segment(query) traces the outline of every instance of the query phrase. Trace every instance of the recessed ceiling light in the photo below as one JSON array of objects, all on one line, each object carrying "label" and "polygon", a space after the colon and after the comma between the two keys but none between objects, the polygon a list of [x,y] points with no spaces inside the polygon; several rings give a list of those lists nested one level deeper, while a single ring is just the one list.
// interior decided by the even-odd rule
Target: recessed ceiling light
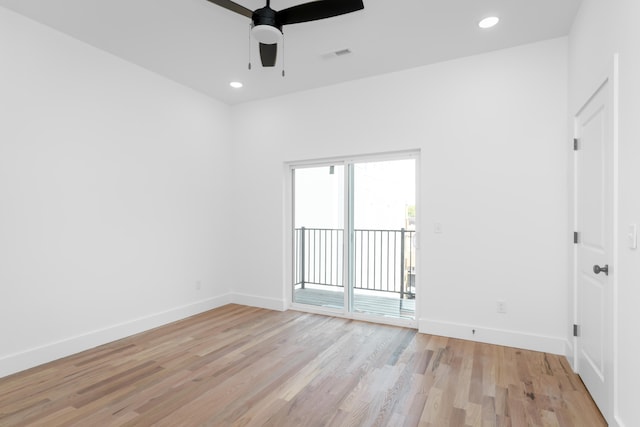
[{"label": "recessed ceiling light", "polygon": [[238,89],[243,87],[243,84],[241,82],[235,81],[230,82],[230,84],[232,88]]},{"label": "recessed ceiling light", "polygon": [[478,24],[479,27],[483,29],[487,29],[492,27],[496,25],[499,21],[499,18],[494,16],[490,16],[492,17],[487,17],[481,20]]}]

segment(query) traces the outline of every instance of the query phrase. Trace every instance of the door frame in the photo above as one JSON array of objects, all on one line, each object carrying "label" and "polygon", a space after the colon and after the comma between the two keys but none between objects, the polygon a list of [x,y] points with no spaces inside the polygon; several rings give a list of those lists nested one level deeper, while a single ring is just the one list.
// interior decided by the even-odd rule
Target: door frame
[{"label": "door frame", "polygon": [[[408,150],[312,159],[285,162],[283,166],[284,181],[283,250],[283,276],[284,280],[282,293],[285,303],[283,308],[312,313],[392,325],[417,329],[420,309],[420,300],[422,292],[420,250],[421,229],[420,176],[421,153],[420,149]],[[292,284],[294,273],[293,243],[294,239],[293,229],[295,204],[293,190],[294,179],[292,171],[298,168],[320,167],[340,164],[345,167],[345,177],[347,176],[347,168],[354,163],[415,159],[416,225],[415,243],[416,247],[415,312],[414,319],[390,318],[379,316],[372,316],[351,312],[347,286],[345,286],[345,306],[341,309],[309,306],[293,302]],[[348,183],[345,179],[345,221],[348,220]],[[344,261],[343,265],[345,281],[348,275],[348,263]],[[348,239],[344,239],[345,248],[343,252],[345,260],[348,255],[347,245]]]},{"label": "door frame", "polygon": [[[611,357],[612,365],[610,371],[611,413],[607,414],[603,413],[608,422],[613,426],[617,416],[618,351],[618,276],[617,272],[618,260],[619,228],[618,217],[619,195],[619,102],[619,63],[618,54],[614,54],[610,63],[605,67],[605,71],[589,86],[589,91],[581,94],[579,105],[574,106],[571,117],[573,138],[579,138],[579,133],[577,119],[582,111],[599,91],[606,85],[607,97],[611,103],[611,112],[612,162],[611,166],[612,216],[611,254],[609,284],[612,288],[611,315],[611,330],[603,332],[611,334],[613,343]],[[572,271],[573,281],[572,298],[573,324],[579,327],[580,299],[578,281],[578,245],[572,244]],[[573,150],[571,163],[572,167],[571,183],[572,201],[572,230],[578,231],[578,197],[577,192],[578,170],[578,158],[577,151]],[[572,364],[575,372],[580,374],[579,350],[579,332],[571,341],[572,346],[566,354],[571,356]]]}]

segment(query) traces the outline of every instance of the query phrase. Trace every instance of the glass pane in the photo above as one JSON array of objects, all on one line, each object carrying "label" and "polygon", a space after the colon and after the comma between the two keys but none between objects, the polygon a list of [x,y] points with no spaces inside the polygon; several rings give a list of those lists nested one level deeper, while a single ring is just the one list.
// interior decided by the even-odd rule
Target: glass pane
[{"label": "glass pane", "polygon": [[343,252],[344,226],[344,165],[294,169],[294,268],[293,301],[297,303],[333,308],[344,309]]},{"label": "glass pane", "polygon": [[352,276],[353,284],[353,311],[358,312],[396,318],[415,319],[415,221],[416,215],[415,190],[415,159],[400,160],[353,164],[353,205],[354,247],[351,253],[353,268]]}]

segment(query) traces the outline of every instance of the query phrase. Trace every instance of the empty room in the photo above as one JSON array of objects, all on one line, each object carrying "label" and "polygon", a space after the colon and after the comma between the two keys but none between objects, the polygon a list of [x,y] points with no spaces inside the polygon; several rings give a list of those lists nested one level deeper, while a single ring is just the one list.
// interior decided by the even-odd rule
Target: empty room
[{"label": "empty room", "polygon": [[640,308],[640,48],[640,3],[635,0],[318,0],[0,0],[0,426],[630,426],[640,425],[637,401]]}]

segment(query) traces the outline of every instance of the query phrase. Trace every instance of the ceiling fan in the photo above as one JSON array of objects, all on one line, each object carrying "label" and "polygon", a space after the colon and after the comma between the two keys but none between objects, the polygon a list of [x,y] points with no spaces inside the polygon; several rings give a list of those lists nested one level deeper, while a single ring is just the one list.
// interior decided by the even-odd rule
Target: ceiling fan
[{"label": "ceiling fan", "polygon": [[264,67],[271,67],[275,66],[277,54],[277,43],[282,40],[282,26],[286,25],[306,22],[328,18],[354,12],[364,8],[363,0],[323,0],[313,1],[276,11],[270,7],[270,0],[266,0],[266,6],[253,11],[230,0],[207,0],[212,3],[252,19],[252,34],[259,43],[261,62]]}]

